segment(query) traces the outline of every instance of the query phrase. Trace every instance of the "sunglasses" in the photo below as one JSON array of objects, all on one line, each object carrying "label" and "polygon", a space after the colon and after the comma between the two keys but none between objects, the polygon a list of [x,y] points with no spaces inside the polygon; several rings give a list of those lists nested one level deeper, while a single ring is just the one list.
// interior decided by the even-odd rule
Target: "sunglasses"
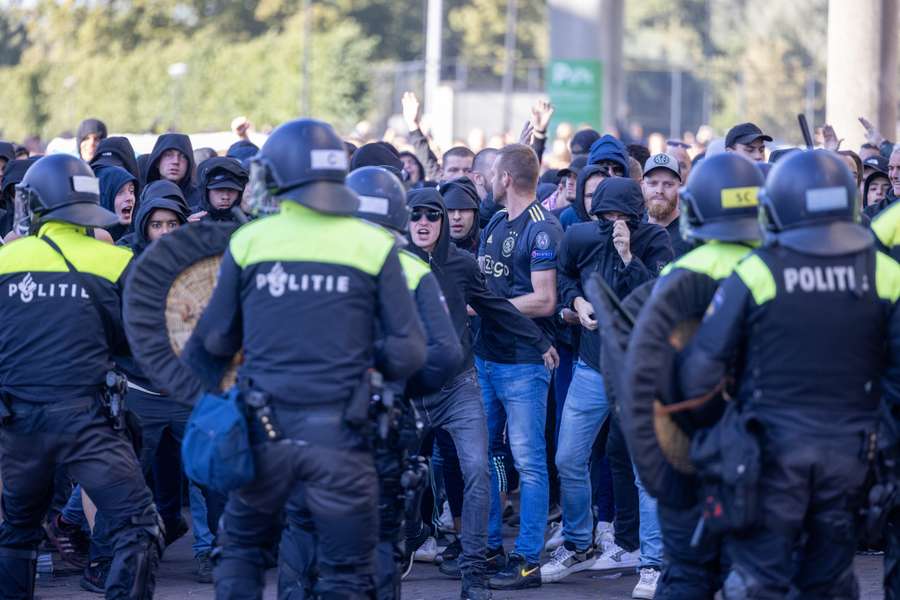
[{"label": "sunglasses", "polygon": [[410,222],[418,222],[424,215],[428,221],[433,223],[439,221],[442,216],[442,211],[435,209],[417,209],[419,208],[411,210]]},{"label": "sunglasses", "polygon": [[690,149],[691,145],[681,141],[673,139],[666,140],[667,145],[680,148],[686,149]]}]

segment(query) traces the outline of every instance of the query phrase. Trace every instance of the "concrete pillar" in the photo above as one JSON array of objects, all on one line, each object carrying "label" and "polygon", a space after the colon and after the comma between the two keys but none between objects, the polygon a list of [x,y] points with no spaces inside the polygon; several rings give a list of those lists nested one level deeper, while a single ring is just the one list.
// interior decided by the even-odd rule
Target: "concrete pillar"
[{"label": "concrete pillar", "polygon": [[856,149],[865,141],[865,133],[858,121],[858,116],[865,116],[877,124],[888,138],[893,138],[896,118],[897,18],[897,0],[828,0],[827,80],[826,120],[833,125],[839,137],[846,139],[843,148]]},{"label": "concrete pillar", "polygon": [[602,83],[601,122],[594,124],[602,129],[614,126],[616,119],[624,111],[624,74],[622,66],[625,4],[623,0],[548,0],[550,31],[550,62],[561,60],[585,60],[602,61]]}]

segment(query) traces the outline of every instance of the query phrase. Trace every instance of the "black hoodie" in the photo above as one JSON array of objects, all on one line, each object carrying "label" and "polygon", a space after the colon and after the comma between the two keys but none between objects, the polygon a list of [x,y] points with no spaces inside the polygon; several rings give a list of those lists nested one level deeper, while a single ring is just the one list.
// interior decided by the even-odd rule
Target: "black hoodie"
[{"label": "black hoodie", "polygon": [[81,154],[81,146],[82,142],[88,135],[95,134],[102,140],[106,138],[108,134],[106,125],[99,119],[89,118],[84,120],[79,124],[76,135],[76,148],[80,158],[84,158]]},{"label": "black hoodie", "polygon": [[[591,275],[598,272],[619,298],[623,298],[645,281],[655,278],[666,264],[674,259],[668,233],[662,227],[641,221],[639,209],[642,199],[641,187],[630,178],[614,177],[602,181],[593,194],[592,213],[617,212],[627,215],[627,224],[631,233],[630,245],[632,260],[626,267],[612,242],[613,222],[601,217],[599,221],[574,224],[567,229],[559,248],[558,271],[558,290],[561,306],[574,309],[574,300],[578,297],[586,298],[583,286]],[[579,346],[579,357],[588,365],[599,372],[599,332],[582,329]]]},{"label": "black hoodie", "polygon": [[143,180],[138,164],[135,152],[129,140],[124,137],[114,136],[102,139],[90,164],[96,175],[105,166],[117,166],[126,170],[136,179],[136,195],[140,195],[140,188]]},{"label": "black hoodie", "polygon": [[449,210],[472,210],[475,214],[472,227],[465,237],[458,239],[452,239],[453,243],[460,248],[477,255],[480,238],[480,230],[478,214],[480,199],[474,183],[466,176],[441,184],[439,188],[445,207]]},{"label": "black hoodie", "polygon": [[7,163],[2,180],[0,184],[0,197],[2,197],[2,205],[0,205],[0,238],[4,237],[14,228],[15,208],[14,200],[15,194],[15,185],[21,182],[27,171],[40,157],[32,157],[25,159],[16,159]]},{"label": "black hoodie", "polygon": [[[232,211],[233,207],[240,204],[242,192],[248,181],[248,173],[236,159],[225,157],[212,157],[202,162],[198,167],[198,185],[200,197],[200,203],[199,210],[208,212],[203,220],[226,221],[233,221],[238,220]],[[223,187],[230,187],[238,192],[237,198],[229,209],[218,209],[212,206],[209,200],[209,194],[210,186]]]},{"label": "black hoodie", "polygon": [[451,243],[447,211],[437,190],[430,188],[409,191],[408,202],[410,208],[423,206],[440,210],[443,215],[441,233],[434,251],[429,254],[411,242],[407,249],[428,262],[440,285],[455,329],[463,348],[464,360],[460,372],[470,369],[474,366],[471,335],[466,305],[471,305],[481,319],[491,321],[495,327],[504,330],[508,335],[515,336],[539,349],[542,355],[550,348],[551,343],[532,320],[522,314],[509,301],[490,292],[487,288],[475,257]]},{"label": "black hoodie", "polygon": [[185,200],[192,211],[200,210],[200,196],[198,187],[194,184],[192,177],[195,167],[192,145],[189,136],[179,133],[169,133],[159,136],[148,160],[144,181],[148,184],[158,180],[163,179],[159,171],[159,162],[164,152],[173,149],[178,150],[187,158],[188,166],[185,174],[177,183],[181,190]]},{"label": "black hoodie", "polygon": [[190,213],[179,187],[170,181],[162,180],[149,184],[144,190],[132,221],[134,228],[133,232],[121,238],[116,245],[129,246],[137,257],[151,242],[147,236],[147,225],[152,212],[157,209],[165,209],[174,212],[182,225],[186,223]]}]

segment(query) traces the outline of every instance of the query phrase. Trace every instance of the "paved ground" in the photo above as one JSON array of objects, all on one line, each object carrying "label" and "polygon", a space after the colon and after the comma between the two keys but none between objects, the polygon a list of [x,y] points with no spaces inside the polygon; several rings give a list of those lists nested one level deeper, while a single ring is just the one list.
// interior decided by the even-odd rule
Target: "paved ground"
[{"label": "paved ground", "polygon": [[[547,585],[540,589],[517,592],[495,593],[496,600],[578,600],[586,598],[608,600],[625,600],[631,598],[631,591],[638,579],[634,575],[603,579],[590,572],[584,572],[572,576],[560,583]],[[192,537],[186,536],[168,549],[161,567],[155,598],[159,600],[181,600],[186,598],[204,600],[213,598],[212,586],[194,582],[192,573],[194,566],[190,546]],[[459,582],[443,577],[434,566],[417,563],[402,587],[404,600],[456,600],[459,596]],[[55,574],[51,576],[40,576],[36,596],[41,600],[98,600],[100,596],[83,591],[78,587],[79,576],[75,574]],[[884,597],[880,590],[882,556],[859,556],[856,562],[856,570],[860,580],[863,600],[878,600]],[[274,572],[269,572],[265,600],[275,600]]]}]

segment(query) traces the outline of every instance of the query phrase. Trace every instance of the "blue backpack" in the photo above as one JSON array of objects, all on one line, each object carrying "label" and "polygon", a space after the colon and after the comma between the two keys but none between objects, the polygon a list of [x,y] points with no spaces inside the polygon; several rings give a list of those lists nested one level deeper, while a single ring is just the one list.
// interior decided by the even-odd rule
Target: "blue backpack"
[{"label": "blue backpack", "polygon": [[243,404],[239,399],[239,392],[236,386],[224,394],[205,393],[197,402],[188,421],[182,445],[182,460],[187,476],[198,484],[224,494],[250,483],[256,477],[247,419]]}]

